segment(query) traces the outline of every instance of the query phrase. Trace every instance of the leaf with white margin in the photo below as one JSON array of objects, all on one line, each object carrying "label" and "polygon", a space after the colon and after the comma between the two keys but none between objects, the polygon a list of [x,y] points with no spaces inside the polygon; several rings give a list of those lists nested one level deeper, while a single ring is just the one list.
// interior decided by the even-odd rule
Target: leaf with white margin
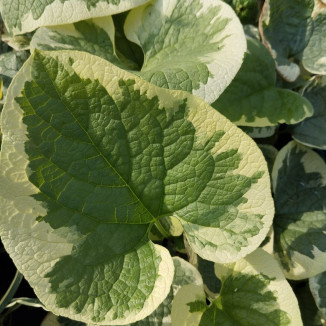
[{"label": "leaf with white margin", "polygon": [[[172,303],[172,310],[171,315],[172,325],[185,326],[198,326],[202,315],[206,307],[206,298],[204,290],[202,286],[191,284],[182,287],[176,295]],[[198,309],[196,311],[192,311],[192,306],[194,306]]]},{"label": "leaf with white margin", "polygon": [[143,78],[156,85],[164,88],[185,90],[204,99],[208,103],[214,102],[235,76],[241,65],[246,46],[245,37],[242,26],[233,10],[222,1],[214,0],[155,0],[143,6],[130,11],[125,23],[125,34],[129,40],[141,46],[144,53],[144,63],[139,75]]},{"label": "leaf with white margin", "polygon": [[155,310],[168,294],[173,276],[172,259],[165,248],[152,244],[148,236],[152,225],[162,216],[171,215],[178,218],[185,230],[191,245],[197,253],[214,261],[229,262],[235,261],[253,251],[265,237],[272,222],[274,209],[266,163],[256,144],[239,129],[202,100],[187,93],[159,88],[115,66],[103,59],[85,52],[69,51],[51,51],[46,53],[35,52],[16,76],[12,84],[2,116],[3,141],[1,155],[1,214],[0,233],[7,251],[46,307],[55,313],[82,321],[103,324],[131,323],[144,318]]},{"label": "leaf with white margin", "polygon": [[322,315],[323,319],[326,319],[326,272],[324,272],[314,277],[309,279],[309,286],[316,303],[316,304]]},{"label": "leaf with white margin", "polygon": [[7,251],[46,307],[55,313],[74,319],[101,324],[131,323],[144,318],[157,308],[168,294],[173,275],[172,259],[165,248],[153,244],[149,239],[150,229],[158,218],[169,215],[179,219],[194,250],[206,259],[223,262],[233,262],[255,250],[265,237],[272,222],[274,211],[266,163],[254,141],[202,100],[185,92],[162,89],[115,66],[105,60],[85,52],[71,51],[34,52],[12,82],[2,116],[3,141],[1,155],[1,214],[0,233]]},{"label": "leaf with white margin", "polygon": [[313,116],[306,119],[300,123],[296,125],[292,126],[291,130],[293,138],[297,141],[307,146],[321,149],[326,150],[326,136],[325,132],[326,124],[326,76],[317,76],[308,87],[305,88],[303,95],[312,103],[314,108],[314,112]]},{"label": "leaf with white margin", "polygon": [[298,326],[302,325],[298,304],[291,287],[286,280],[278,264],[272,256],[260,248],[244,258],[233,264],[215,265],[216,276],[222,280],[222,289],[220,295],[203,314],[199,325],[202,326],[231,326],[235,325],[240,326],[254,326],[258,325],[275,326],[273,325],[283,326],[287,325],[294,326]]},{"label": "leaf with white margin", "polygon": [[276,63],[276,67],[281,76],[286,80],[291,82],[296,80],[300,74],[300,69],[298,65],[291,60],[295,56],[301,53],[307,45],[313,31],[313,22],[311,17],[314,6],[314,0],[265,0],[260,18],[259,27],[263,43],[271,53]]},{"label": "leaf with white margin", "polygon": [[247,38],[247,51],[245,54],[244,61],[239,71],[231,83],[223,93],[223,94],[211,105],[237,125],[242,126],[262,127],[278,125],[280,123],[295,124],[312,115],[313,109],[310,102],[299,94],[290,90],[275,87],[276,79],[275,63],[268,51],[258,40],[251,38]]},{"label": "leaf with white margin", "polygon": [[179,257],[173,257],[175,272],[170,292],[166,298],[158,308],[150,315],[144,319],[129,325],[136,326],[160,326],[162,325],[167,326],[172,325],[171,317],[172,303],[174,298],[182,287],[188,284],[190,284],[198,286],[202,286],[203,282],[202,278],[200,274],[196,268],[189,263],[183,259]]},{"label": "leaf with white margin", "polygon": [[109,17],[103,17],[81,21],[71,24],[49,27],[42,27],[37,30],[34,35],[31,42],[31,52],[36,48],[40,50],[71,50],[84,51],[103,58],[118,66],[123,65],[115,54],[114,41],[114,27],[112,17],[108,16]]},{"label": "leaf with white margin", "polygon": [[314,74],[319,74],[326,75],[326,12],[322,12],[314,18],[314,28],[313,33],[311,37],[307,46],[303,52],[302,63],[305,69]]},{"label": "leaf with white margin", "polygon": [[276,211],[274,221],[275,243],[275,251],[284,269],[284,272],[287,278],[297,280],[312,277],[326,270],[326,164],[320,156],[309,148],[292,141],[282,148],[279,153],[274,164],[272,176]]},{"label": "leaf with white margin", "polygon": [[147,0],[46,0],[13,0],[9,1],[5,0],[0,0],[0,10],[3,19],[10,34],[21,34],[32,31],[42,26],[47,26],[67,24],[87,19],[98,17],[108,16],[122,12],[144,4]]}]

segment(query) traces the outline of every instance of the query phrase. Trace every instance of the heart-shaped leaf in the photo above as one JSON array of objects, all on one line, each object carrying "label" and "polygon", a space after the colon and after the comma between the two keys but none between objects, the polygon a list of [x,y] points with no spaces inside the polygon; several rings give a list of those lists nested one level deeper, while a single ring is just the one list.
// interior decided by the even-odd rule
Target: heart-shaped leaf
[{"label": "heart-shaped leaf", "polygon": [[155,86],[111,64],[107,61],[84,52],[70,51],[52,51],[45,53],[35,52],[16,76],[10,88],[2,118],[3,141],[1,155],[1,207],[0,234],[7,250],[43,303],[54,313],[85,322],[107,324],[131,323],[141,319],[153,312],[169,293],[173,275],[173,262],[166,249],[151,242],[148,235],[154,223],[158,225],[163,216],[174,216],[182,224],[193,250],[204,258],[220,262],[236,261],[254,250],[266,236],[273,219],[273,205],[266,163],[259,149],[250,138],[202,100],[185,92],[166,90]]}]

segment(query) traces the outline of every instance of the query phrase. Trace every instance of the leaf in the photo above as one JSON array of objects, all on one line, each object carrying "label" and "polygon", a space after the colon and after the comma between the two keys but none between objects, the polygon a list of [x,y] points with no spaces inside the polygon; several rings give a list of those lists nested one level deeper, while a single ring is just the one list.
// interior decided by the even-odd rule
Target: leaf
[{"label": "leaf", "polygon": [[274,220],[275,242],[275,249],[278,257],[283,266],[286,277],[290,279],[303,279],[312,277],[326,270],[325,257],[326,259],[326,239],[325,235],[326,227],[326,215],[325,211],[326,197],[326,167],[325,163],[321,157],[310,149],[293,141],[282,148],[277,157],[274,165],[272,174],[276,213]]},{"label": "leaf", "polygon": [[89,323],[131,323],[144,318],[155,310],[168,294],[173,276],[173,262],[166,249],[149,241],[149,232],[155,221],[164,216],[173,216],[179,219],[194,250],[205,258],[217,261],[235,261],[253,251],[265,237],[273,219],[273,206],[266,163],[255,143],[247,136],[203,101],[185,92],[166,90],[152,85],[96,56],[76,51],[52,51],[45,53],[36,52],[22,68],[12,84],[2,116],[3,141],[1,155],[1,213],[0,234],[7,251],[46,307],[57,314]]},{"label": "leaf", "polygon": [[32,31],[39,27],[44,26],[58,25],[71,23],[91,18],[107,16],[122,12],[143,4],[149,0],[61,0],[60,1],[50,0],[45,1],[39,0],[13,0],[9,1],[5,0],[0,0],[0,11],[7,28],[10,34],[21,34]]},{"label": "leaf", "polygon": [[214,102],[232,80],[240,67],[246,46],[244,33],[241,24],[232,9],[222,1],[204,0],[190,0],[170,1],[157,0],[132,10],[127,17],[124,29],[126,35],[129,40],[141,46],[144,53],[144,63],[139,75],[143,78],[156,85],[164,88],[185,90],[202,98],[208,103]]},{"label": "leaf", "polygon": [[240,126],[241,130],[242,130],[248,135],[252,138],[265,138],[270,137],[274,135],[278,128],[277,126],[259,127]]},{"label": "leaf", "polygon": [[242,65],[238,73],[226,90],[212,105],[215,108],[221,113],[238,125],[245,126],[260,127],[273,126],[279,123],[284,123],[291,124],[296,123],[312,115],[313,109],[309,101],[297,93],[292,91],[275,87],[276,78],[275,65],[272,58],[266,49],[259,41],[252,38],[247,38],[247,44],[248,48]]},{"label": "leaf", "polygon": [[191,264],[184,260],[178,257],[173,257],[175,272],[173,281],[171,289],[167,297],[157,309],[150,315],[144,319],[131,325],[136,326],[158,326],[162,325],[167,326],[172,325],[171,318],[172,302],[174,298],[177,294],[179,290],[187,284],[191,284],[197,286],[202,286],[203,281],[199,272]]},{"label": "leaf", "polygon": [[306,119],[300,123],[292,127],[291,131],[294,139],[299,142],[310,147],[313,147],[326,150],[326,137],[325,133],[326,123],[326,76],[321,76],[316,78],[315,78],[311,85],[306,88],[304,92],[304,96],[313,104],[314,109],[314,113],[312,117]]},{"label": "leaf", "polygon": [[222,281],[222,289],[220,295],[203,314],[199,326],[212,325],[231,326],[235,325],[242,326],[250,326],[261,325],[272,326],[277,325],[281,326],[285,325],[298,326],[302,325],[298,304],[294,294],[277,263],[270,254],[261,249],[257,249],[254,253],[252,253],[245,258],[231,265],[222,265],[216,264],[216,274]]},{"label": "leaf", "polygon": [[203,279],[204,286],[204,290],[210,300],[215,299],[218,295],[221,289],[221,282],[216,276],[214,270],[214,263],[211,261],[205,260],[200,257],[192,250],[188,242],[185,242],[186,253],[189,258],[189,262],[196,267],[196,268],[200,273]]},{"label": "leaf", "polygon": [[26,51],[12,51],[6,53],[0,54],[0,72],[2,83],[0,101],[0,108],[2,108],[8,88],[12,80],[12,79],[27,59],[29,55]]},{"label": "leaf", "polygon": [[114,27],[112,17],[101,17],[99,18],[76,22],[77,23],[51,27],[43,27],[38,29],[34,35],[31,44],[31,50],[36,48],[42,50],[71,50],[84,51],[96,55],[105,59],[118,66],[122,66],[122,64],[115,54],[114,43]]},{"label": "leaf", "polygon": [[[203,312],[200,308],[206,307],[205,299],[206,299],[204,291],[202,286],[191,284],[182,287],[176,295],[173,301],[172,306],[172,311],[171,315],[172,325],[185,326],[198,326]],[[193,311],[194,307],[199,308]]]},{"label": "leaf", "polygon": [[276,67],[281,76],[286,80],[292,82],[296,80],[300,73],[300,68],[293,60],[294,57],[302,52],[308,43],[313,31],[313,22],[311,17],[314,6],[314,0],[266,0],[262,12],[259,23],[261,35],[263,42],[273,57],[276,62]]},{"label": "leaf", "polygon": [[307,46],[303,52],[302,63],[305,69],[312,73],[326,75],[326,45],[325,47],[326,41],[326,12],[318,14],[314,21],[314,28],[313,33],[311,37]]},{"label": "leaf", "polygon": [[316,304],[320,311],[322,315],[323,319],[326,319],[326,272],[324,272],[314,277],[309,279],[309,286],[311,290],[313,296],[315,300]]}]

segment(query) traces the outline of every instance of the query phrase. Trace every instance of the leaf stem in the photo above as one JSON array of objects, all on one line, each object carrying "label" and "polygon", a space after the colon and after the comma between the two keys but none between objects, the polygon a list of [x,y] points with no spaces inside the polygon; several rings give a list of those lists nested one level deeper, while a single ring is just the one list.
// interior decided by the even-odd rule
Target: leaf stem
[{"label": "leaf stem", "polygon": [[170,236],[166,230],[164,228],[159,221],[158,219],[155,223],[155,225],[164,238],[170,238]]},{"label": "leaf stem", "polygon": [[2,312],[10,302],[12,298],[16,292],[23,278],[23,276],[17,269],[15,276],[8,289],[0,301],[0,315]]}]

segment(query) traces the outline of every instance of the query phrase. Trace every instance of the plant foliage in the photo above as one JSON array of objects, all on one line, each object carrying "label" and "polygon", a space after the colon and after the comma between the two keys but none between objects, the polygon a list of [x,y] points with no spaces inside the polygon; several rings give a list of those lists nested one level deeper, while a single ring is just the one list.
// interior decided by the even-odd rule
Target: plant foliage
[{"label": "plant foliage", "polygon": [[79,325],[198,326],[323,325],[325,318],[326,227],[325,98],[326,59],[325,54],[325,2],[318,0],[215,1],[211,0],[60,0],[40,1],[0,0],[0,9],[3,21],[0,49],[1,150],[0,155],[0,233],[2,244],[17,268],[34,290],[38,299],[18,297],[8,304],[19,283],[14,281],[0,303],[0,311],[18,303],[43,307],[51,312],[41,325]]}]

